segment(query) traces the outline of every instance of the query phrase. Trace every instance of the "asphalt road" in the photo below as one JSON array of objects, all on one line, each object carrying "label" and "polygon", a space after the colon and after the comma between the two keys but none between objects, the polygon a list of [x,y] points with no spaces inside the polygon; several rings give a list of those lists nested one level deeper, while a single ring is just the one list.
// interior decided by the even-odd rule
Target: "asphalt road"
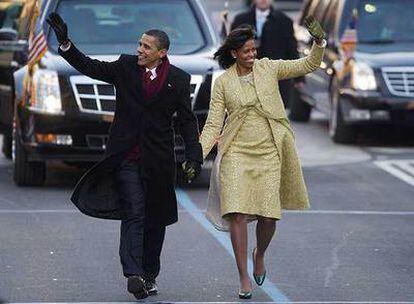
[{"label": "asphalt road", "polygon": [[[406,138],[399,139],[391,133],[383,137],[374,136],[375,140],[362,138],[357,145],[349,146],[335,145],[328,139],[325,121],[317,114],[310,124],[294,124],[298,145],[313,209],[302,212],[285,212],[278,226],[277,235],[270,246],[266,259],[268,278],[263,288],[255,287],[252,302],[309,302],[320,303],[332,301],[339,303],[352,302],[409,302],[414,300],[414,145],[408,144]],[[46,186],[36,188],[18,188],[11,182],[12,163],[0,156],[0,302],[133,302],[134,298],[126,292],[118,256],[119,222],[94,219],[80,214],[68,200],[72,188],[82,171],[58,164],[50,164]],[[179,223],[168,228],[162,259],[162,271],[158,280],[160,291],[159,295],[149,298],[148,302],[237,302],[238,279],[228,235],[214,230],[205,220],[203,213],[207,196],[209,172],[207,167],[198,181],[189,187],[177,190],[180,203]],[[254,246],[254,224],[249,225],[249,252]]]}]

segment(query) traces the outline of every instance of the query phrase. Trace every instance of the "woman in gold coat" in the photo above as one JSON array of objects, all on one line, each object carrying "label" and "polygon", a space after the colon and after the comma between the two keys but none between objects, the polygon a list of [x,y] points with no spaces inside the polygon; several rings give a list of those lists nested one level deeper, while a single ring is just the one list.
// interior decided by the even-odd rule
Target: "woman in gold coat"
[{"label": "woman in gold coat", "polygon": [[[221,65],[226,71],[215,80],[208,117],[200,138],[204,159],[213,147],[218,142],[218,153],[212,171],[207,216],[218,229],[229,230],[240,278],[239,298],[244,299],[251,299],[251,285],[247,270],[247,221],[257,220],[256,232],[257,244],[252,253],[253,267],[253,277],[258,285],[263,285],[266,273],[264,259],[265,252],[275,232],[277,220],[281,219],[281,209],[305,209],[309,207],[309,201],[301,169],[294,142],[294,136],[286,115],[278,88],[278,81],[282,79],[295,78],[316,70],[320,65],[326,43],[323,38],[325,34],[318,22],[313,17],[308,17],[305,22],[310,34],[316,39],[308,57],[296,60],[282,60],[256,59],[255,32],[251,27],[241,27],[232,31],[215,55]],[[227,117],[223,129],[223,123],[227,113]]]}]

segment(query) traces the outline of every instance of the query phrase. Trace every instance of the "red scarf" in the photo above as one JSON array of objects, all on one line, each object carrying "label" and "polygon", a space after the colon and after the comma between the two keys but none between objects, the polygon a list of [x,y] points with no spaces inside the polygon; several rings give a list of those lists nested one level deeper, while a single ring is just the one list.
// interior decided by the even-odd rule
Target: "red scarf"
[{"label": "red scarf", "polygon": [[[165,57],[160,64],[156,68],[157,77],[152,80],[148,77],[146,77],[146,67],[141,67],[142,73],[142,79],[143,97],[148,100],[160,91],[165,83],[167,78],[170,66],[169,58]],[[140,156],[140,152],[139,145],[137,144],[130,150],[129,150],[125,156],[125,159],[133,161],[137,161]],[[149,75],[152,73],[148,70]]]},{"label": "red scarf", "polygon": [[[143,91],[143,95],[145,99],[148,99],[152,97],[160,91],[165,83],[165,82],[167,78],[170,67],[170,63],[168,57],[164,57],[166,58],[163,58],[161,63],[157,66],[156,70],[157,76],[155,79],[151,80],[147,77],[146,76],[146,68],[142,66],[142,77],[143,81],[142,83]],[[147,72],[150,73],[152,72]]]}]

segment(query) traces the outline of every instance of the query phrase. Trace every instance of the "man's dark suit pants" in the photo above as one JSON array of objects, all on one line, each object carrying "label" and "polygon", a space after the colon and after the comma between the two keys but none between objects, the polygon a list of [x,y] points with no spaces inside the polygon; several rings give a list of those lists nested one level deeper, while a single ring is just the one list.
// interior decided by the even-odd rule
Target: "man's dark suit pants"
[{"label": "man's dark suit pants", "polygon": [[146,279],[154,279],[158,276],[160,269],[160,256],[165,234],[165,227],[153,228],[149,229],[145,227],[145,191],[140,177],[139,168],[139,162],[128,160],[124,160],[116,175],[116,180],[119,194],[128,215],[126,219],[121,221],[121,226],[120,245],[119,252],[124,275],[127,277],[134,275],[139,275]]}]

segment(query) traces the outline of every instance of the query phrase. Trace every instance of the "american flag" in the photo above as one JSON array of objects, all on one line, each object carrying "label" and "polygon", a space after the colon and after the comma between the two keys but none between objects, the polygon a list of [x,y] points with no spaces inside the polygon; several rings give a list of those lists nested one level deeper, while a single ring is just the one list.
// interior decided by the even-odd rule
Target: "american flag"
[{"label": "american flag", "polygon": [[32,17],[31,24],[31,32],[29,38],[29,48],[28,61],[29,67],[39,62],[42,56],[46,53],[48,49],[45,35],[44,34],[42,26],[38,20],[40,13],[40,8],[41,4],[38,0],[34,3],[35,7],[35,12]]}]

